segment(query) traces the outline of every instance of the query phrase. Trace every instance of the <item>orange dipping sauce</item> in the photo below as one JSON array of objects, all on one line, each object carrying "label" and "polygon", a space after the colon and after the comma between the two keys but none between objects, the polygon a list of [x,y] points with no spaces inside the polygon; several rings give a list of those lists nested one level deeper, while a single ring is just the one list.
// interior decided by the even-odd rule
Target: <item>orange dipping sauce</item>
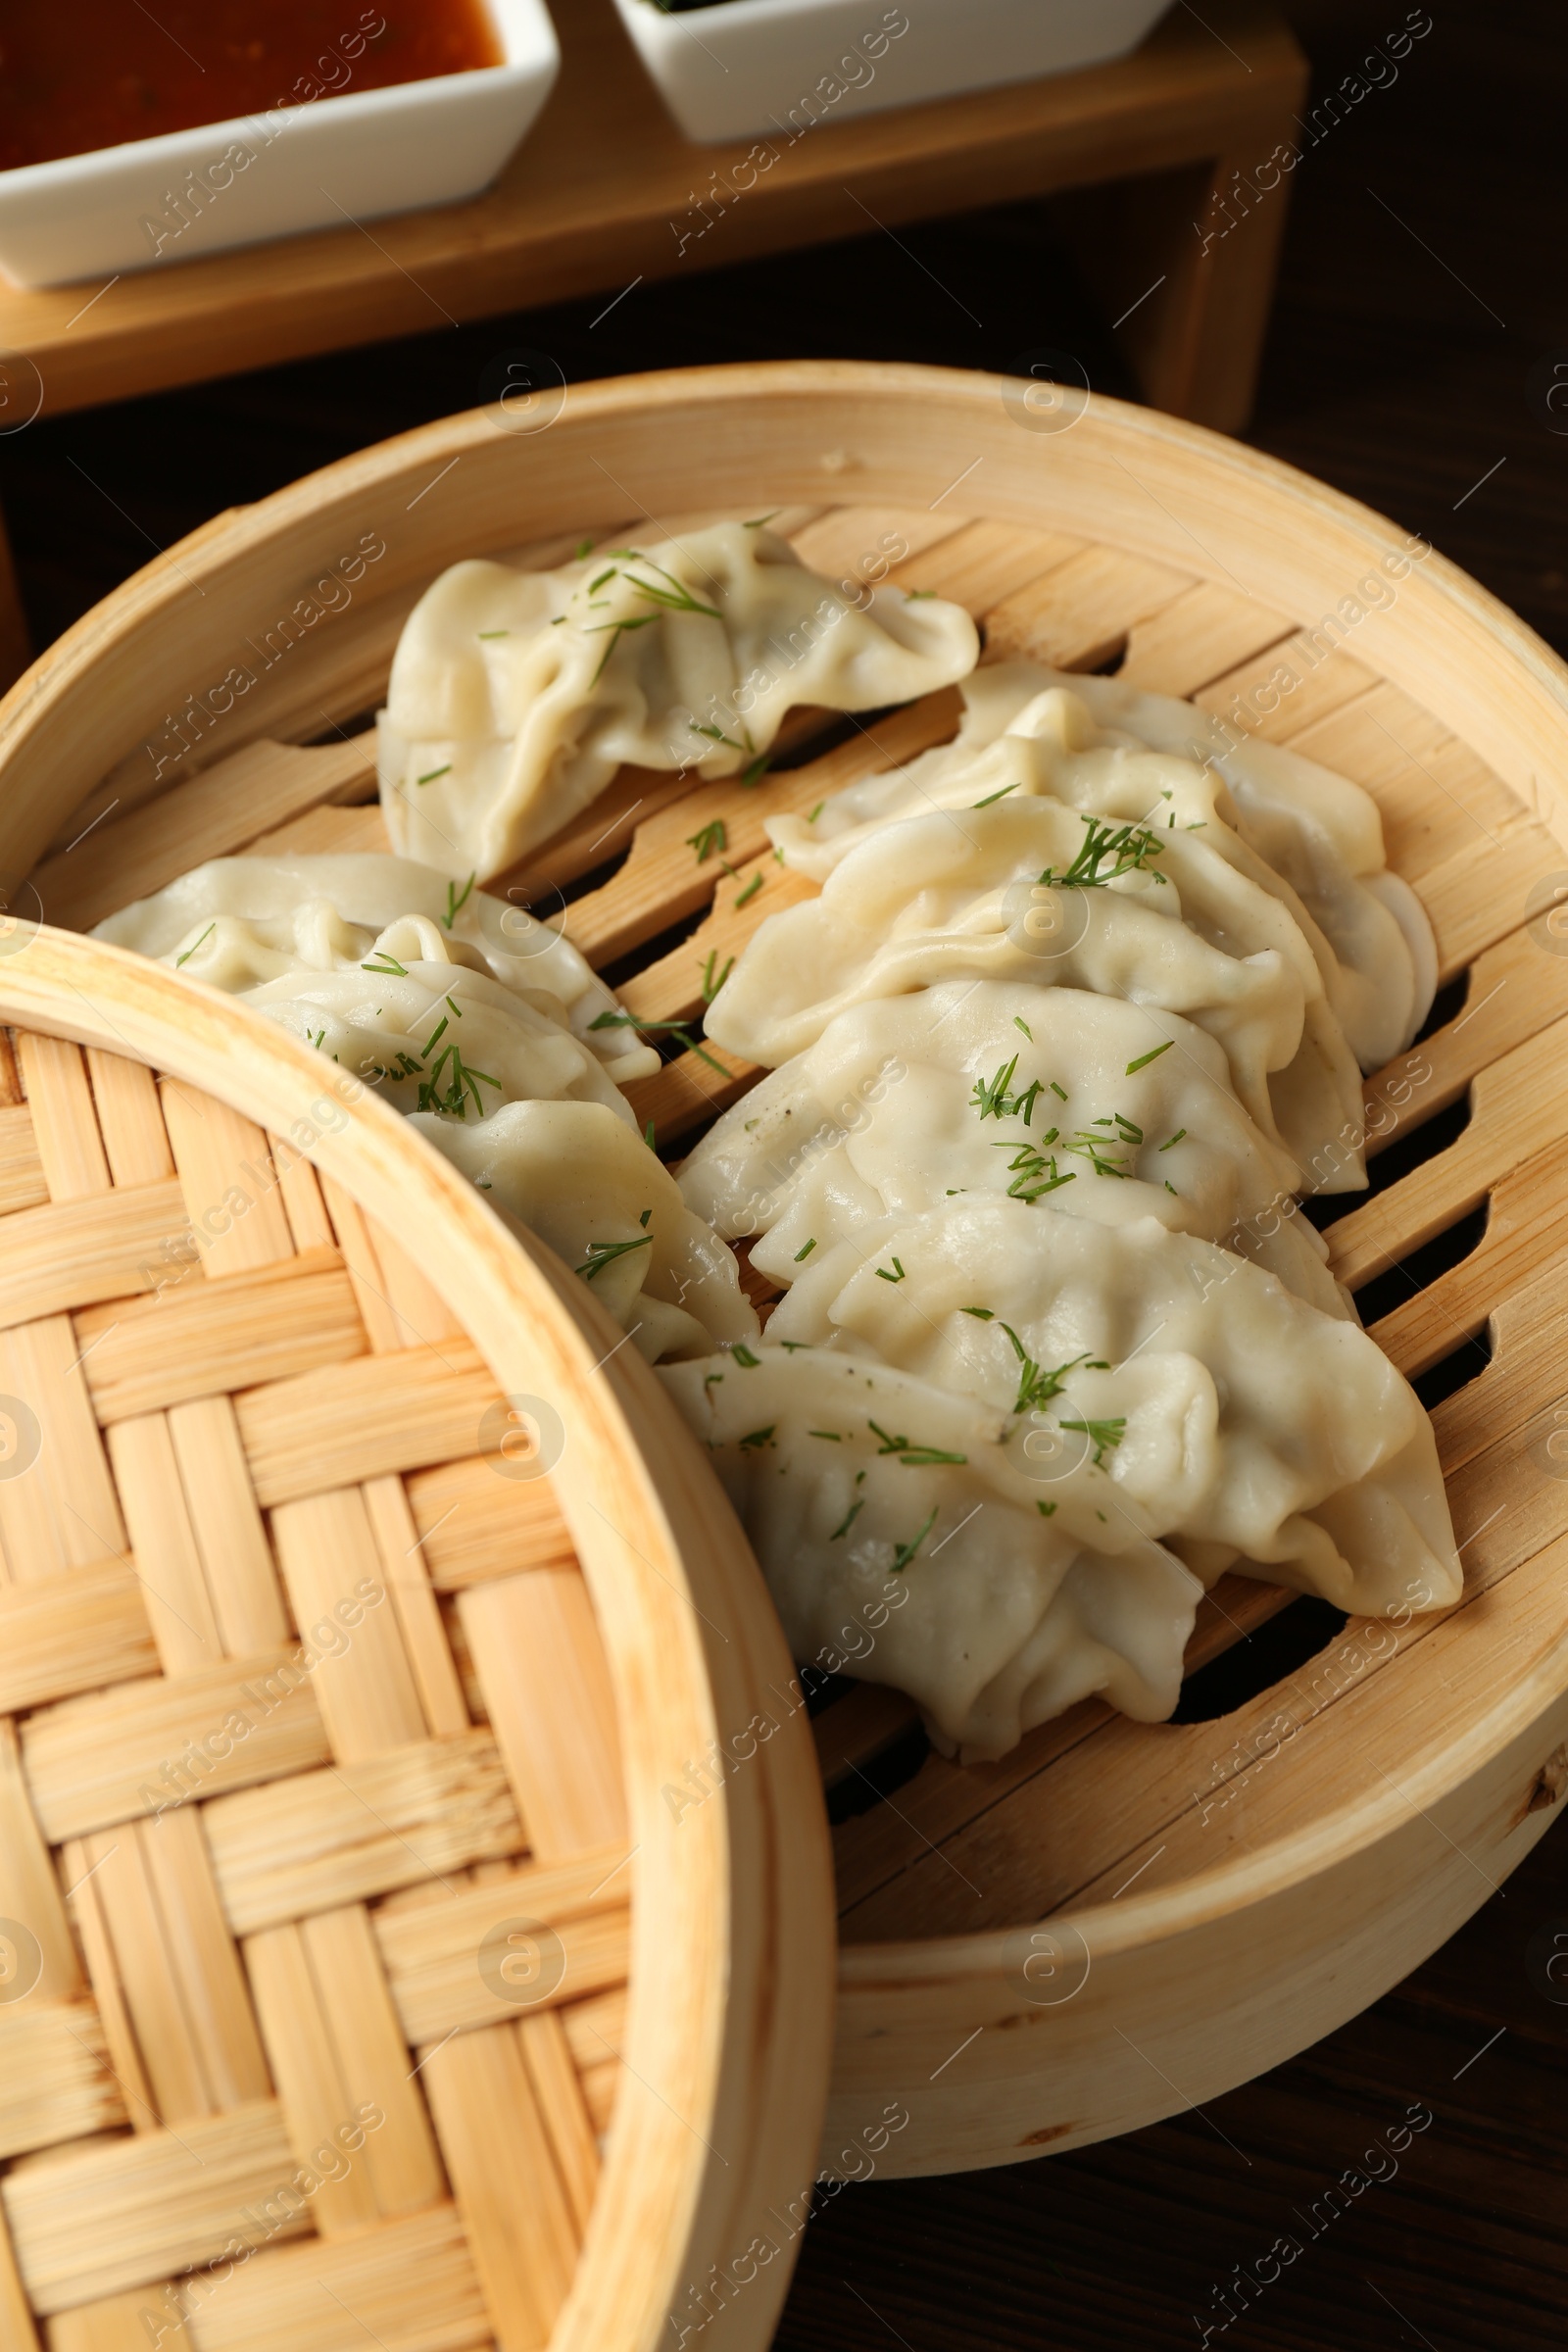
[{"label": "orange dipping sauce", "polygon": [[502,64],[506,57],[483,0],[385,0],[367,8],[357,0],[158,0],[146,11],[130,0],[0,0],[0,171],[287,106]]}]

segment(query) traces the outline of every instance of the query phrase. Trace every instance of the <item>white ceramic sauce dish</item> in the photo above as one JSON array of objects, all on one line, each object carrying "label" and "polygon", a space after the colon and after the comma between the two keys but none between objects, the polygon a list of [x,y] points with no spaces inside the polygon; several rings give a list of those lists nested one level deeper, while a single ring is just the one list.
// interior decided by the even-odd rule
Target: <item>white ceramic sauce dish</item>
[{"label": "white ceramic sauce dish", "polygon": [[701,144],[780,133],[788,140],[809,127],[861,114],[1042,76],[1104,62],[1133,48],[1163,12],[1168,0],[721,0],[698,9],[666,14],[654,0],[614,0],[621,22],[685,136]]},{"label": "white ceramic sauce dish", "polygon": [[343,77],[339,88],[304,103],[0,172],[0,270],[17,285],[31,287],[157,268],[261,241],[462,201],[493,181],[538,116],[558,74],[560,51],[544,0],[486,0],[505,57],[500,65],[356,92],[352,65],[365,46],[359,26],[335,44],[325,78]]}]

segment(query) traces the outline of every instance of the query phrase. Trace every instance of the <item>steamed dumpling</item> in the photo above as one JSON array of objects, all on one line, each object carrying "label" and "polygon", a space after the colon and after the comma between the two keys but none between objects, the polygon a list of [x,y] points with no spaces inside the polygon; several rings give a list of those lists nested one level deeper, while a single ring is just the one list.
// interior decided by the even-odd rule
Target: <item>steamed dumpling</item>
[{"label": "steamed dumpling", "polygon": [[1147,1218],[1111,1230],[1003,1199],[956,1199],[916,1218],[893,1218],[847,1241],[804,1272],[769,1321],[769,1341],[844,1349],[1013,1415],[1031,1432],[1008,1446],[1035,1466],[1054,1518],[1090,1541],[1108,1520],[1146,1538],[1189,1543],[1207,1579],[1230,1564],[1358,1612],[1446,1606],[1459,1597],[1461,1580],[1431,1425],[1413,1392],[1368,1335],[1304,1303],[1256,1267]]},{"label": "steamed dumpling", "polygon": [[585,1282],[648,1361],[700,1354],[758,1336],[758,1315],[741,1291],[734,1254],[687,1207],[672,1177],[631,1127],[598,1102],[529,1101],[510,1102],[480,1120],[465,1122],[416,1111],[410,1122],[484,1192],[491,1205],[540,1236]]},{"label": "steamed dumpling", "polygon": [[787,710],[803,703],[851,711],[905,701],[964,676],[978,658],[976,626],[959,606],[884,587],[857,608],[762,525],[729,521],[637,549],[604,548],[554,572],[522,572],[490,561],[466,561],[439,576],[409,616],[397,650],[378,736],[382,808],[395,848],[451,875],[489,877],[516,862],[597,796],[623,761],[721,778],[746,769],[771,746]]},{"label": "steamed dumpling", "polygon": [[659,1056],[614,1017],[617,1003],[571,942],[522,909],[404,858],[357,853],[337,856],[236,857],[214,859],[191,870],[156,894],[121,909],[98,926],[93,935],[168,962],[231,994],[241,994],[289,973],[353,970],[371,960],[384,934],[403,918],[417,918],[417,961],[458,964],[488,975],[538,1011],[567,1027],[621,1083],[652,1074]]},{"label": "steamed dumpling", "polygon": [[956,1194],[999,1195],[1118,1227],[1143,1216],[1247,1252],[1331,1315],[1351,1313],[1326,1266],[1326,1246],[1290,1199],[1299,1179],[1295,1162],[1255,1127],[1232,1090],[1226,1059],[1214,1039],[1180,1016],[1073,989],[986,980],[950,980],[913,995],[868,1002],[835,1016],[815,1045],[766,1077],[717,1121],[685,1162],[679,1181],[688,1203],[726,1236],[757,1235],[751,1262],[773,1281],[789,1284],[813,1252],[891,1213],[917,1213]]},{"label": "steamed dumpling", "polygon": [[[1013,662],[979,669],[964,685],[965,715],[956,738],[898,769],[867,779],[827,804],[813,825],[790,816],[770,820],[768,830],[802,871],[820,872],[869,825],[930,806],[961,806],[996,790],[1047,792],[1102,813],[1208,829],[1213,847],[1278,897],[1296,918],[1319,964],[1330,1004],[1363,1071],[1378,1068],[1412,1040],[1429,1010],[1437,980],[1436,949],[1424,911],[1406,884],[1387,870],[1378,805],[1364,789],[1295,753],[1256,739],[1236,746],[1222,721],[1176,698],[1144,694],[1118,682]],[[1210,807],[1171,808],[1210,777]],[[1033,760],[1018,747],[1031,740],[1044,746]]]},{"label": "steamed dumpling", "polygon": [[1201,1585],[1171,1552],[1121,1522],[1087,1540],[1039,1508],[1045,1493],[1005,1442],[1010,1416],[970,1396],[949,1396],[905,1372],[840,1352],[789,1350],[763,1343],[758,1349],[680,1364],[661,1374],[691,1427],[705,1442],[764,1571],[795,1657],[808,1663],[850,1642],[863,1678],[894,1685],[917,1699],[939,1743],[969,1761],[1001,1756],[1029,1729],[1095,1693],[1140,1721],[1161,1720],[1173,1709]]},{"label": "steamed dumpling", "polygon": [[771,915],[751,940],[706,1016],[708,1034],[732,1051],[770,1066],[813,1044],[837,1012],[962,974],[1082,989],[1183,1014],[1212,1035],[1225,1051],[1238,1094],[1260,1129],[1277,1137],[1268,1077],[1294,1061],[1301,1042],[1304,1003],[1300,978],[1276,948],[1241,957],[1211,946],[1183,920],[1179,887],[1163,869],[1166,834],[1132,825],[1101,824],[1052,799],[1028,797],[962,811],[937,810],[882,828],[848,853],[827,877],[819,897]]}]

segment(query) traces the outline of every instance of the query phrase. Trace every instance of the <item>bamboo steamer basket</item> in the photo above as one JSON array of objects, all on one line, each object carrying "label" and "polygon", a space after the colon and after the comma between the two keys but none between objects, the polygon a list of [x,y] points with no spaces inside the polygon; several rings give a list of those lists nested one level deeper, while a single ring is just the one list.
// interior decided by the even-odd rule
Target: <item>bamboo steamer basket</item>
[{"label": "bamboo steamer basket", "polygon": [[[385,848],[361,721],[380,697],[400,623],[423,585],[450,561],[483,552],[555,562],[579,540],[772,508],[806,560],[837,579],[888,577],[962,600],[984,623],[989,654],[1024,653],[1194,700],[1361,781],[1381,804],[1390,856],[1433,919],[1444,990],[1424,1041],[1366,1086],[1375,1183],[1327,1228],[1335,1265],[1400,1369],[1436,1382],[1436,1423],[1468,1582],[1454,1611],[1395,1626],[1354,1624],[1214,1719],[1137,1726],[1089,1703],[981,1770],[917,1756],[906,1706],[865,1684],[821,1710],[813,1726],[835,1828],[840,1938],[836,2044],[821,2163],[829,2173],[893,2175],[1005,2162],[1135,2128],[1216,2094],[1297,2051],[1381,1994],[1447,1936],[1531,1848],[1568,1784],[1568,1440],[1556,1432],[1568,1278],[1564,1231],[1568,959],[1553,894],[1568,894],[1568,671],[1518,620],[1423,543],[1283,466],[1161,415],[970,373],[844,364],[785,364],[631,378],[449,420],[362,455],[198,533],[89,613],[0,705],[1,856],[18,912],[79,928],[205,857],[251,848]],[[761,792],[630,771],[509,884],[564,927],[646,1019],[694,1017],[709,973],[808,884],[771,860],[760,812],[815,801],[952,733],[958,703],[945,694],[826,740],[801,719]],[[632,1092],[668,1149],[757,1075],[713,1050],[681,1055]],[[1196,1672],[1290,1599],[1230,1578],[1204,1603],[1187,1663]],[[692,1480],[679,1538],[751,1574],[714,1484]],[[692,837],[721,817],[725,856],[699,859]]]},{"label": "bamboo steamer basket", "polygon": [[[790,1668],[760,1579],[744,1573],[701,1456],[612,1322],[547,1252],[523,1248],[367,1088],[233,1003],[139,957],[24,924],[0,946],[0,2345],[74,2352],[267,2347],[652,2347],[769,2222],[809,2196],[829,2051],[831,1880],[804,1717],[709,1803],[676,1815],[662,1790],[784,1689]],[[783,2226],[779,2264],[724,2314],[717,2341],[765,2343],[789,2269]]]}]

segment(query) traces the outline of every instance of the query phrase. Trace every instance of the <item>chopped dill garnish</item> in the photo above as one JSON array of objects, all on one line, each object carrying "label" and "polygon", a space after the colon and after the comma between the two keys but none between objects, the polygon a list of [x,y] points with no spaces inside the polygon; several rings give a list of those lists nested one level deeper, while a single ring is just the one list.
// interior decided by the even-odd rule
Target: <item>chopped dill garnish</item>
[{"label": "chopped dill garnish", "polygon": [[758,1368],[761,1359],[743,1343],[736,1343],[730,1351],[732,1358],[744,1368]]},{"label": "chopped dill garnish", "polygon": [[1157,1149],[1162,1152],[1167,1151],[1186,1137],[1188,1131],[1184,1128],[1177,1131]]},{"label": "chopped dill garnish", "polygon": [[762,888],[764,876],[760,870],[738,895],[733,903],[734,908],[738,910],[749,903]]},{"label": "chopped dill garnish", "polygon": [[428,1056],[450,1024],[444,1015],[423,1046],[422,1053]]},{"label": "chopped dill garnish", "polygon": [[[467,1114],[467,1099],[471,1097],[476,1115],[485,1116],[479,1086],[486,1083],[501,1092],[502,1082],[487,1073],[464,1063],[460,1047],[455,1040],[444,1048],[428,1067],[428,1076],[420,1080],[416,1106],[421,1111],[442,1111],[465,1120]],[[449,1074],[444,1093],[437,1082],[444,1067]],[[433,1045],[440,1033],[439,1029],[429,1043]]]},{"label": "chopped dill garnish", "polygon": [[493,640],[508,637],[511,633],[509,629],[496,629],[477,633],[479,640],[484,641]]},{"label": "chopped dill garnish", "polygon": [[[1117,827],[1085,813],[1080,817],[1087,830],[1085,839],[1067,869],[1059,874],[1050,865],[1039,876],[1040,884],[1081,888],[1105,887],[1132,870],[1151,872],[1150,858],[1160,854],[1161,845],[1149,829],[1130,822]],[[1163,884],[1164,874],[1152,873],[1152,879]]]},{"label": "chopped dill garnish", "polygon": [[[1027,1143],[1018,1149],[1009,1164],[1012,1179],[1007,1188],[1007,1196],[1028,1203],[1075,1180],[1076,1171],[1058,1172],[1055,1154]],[[1056,1140],[1057,1131],[1054,1129],[1042,1141],[1046,1146]],[[1004,1143],[997,1148],[1011,1149],[1010,1145]]]},{"label": "chopped dill garnish", "polygon": [[715,980],[714,971],[718,951],[714,950],[710,953],[703,967],[702,993],[705,1004],[710,1004],[722,988],[734,966],[735,959],[733,956],[727,958]]},{"label": "chopped dill garnish", "polygon": [[900,1574],[912,1562],[935,1523],[938,1513],[934,1505],[926,1520],[913,1538],[898,1545],[890,1569],[890,1574]]},{"label": "chopped dill garnish", "polygon": [[1038,1079],[1016,1096],[1008,1093],[1017,1064],[1015,1054],[1008,1063],[1000,1068],[991,1081],[976,1081],[970,1102],[981,1118],[994,1117],[1021,1116],[1027,1127],[1032,1121],[1033,1108],[1043,1089]]},{"label": "chopped dill garnish", "polygon": [[1017,780],[983,798],[971,806],[974,810],[989,807],[1019,788]]},{"label": "chopped dill garnish", "polygon": [[647,1148],[651,1151],[656,1150],[656,1133],[654,1120],[650,1118],[645,1124],[644,1133],[644,1141]]},{"label": "chopped dill garnish", "polygon": [[1165,1181],[1165,1189],[1174,1197],[1180,1198],[1175,1187],[1167,1178]]},{"label": "chopped dill garnish", "polygon": [[749,1433],[738,1440],[738,1447],[742,1450],[760,1448],[773,1439],[777,1424],[769,1424]]},{"label": "chopped dill garnish", "polygon": [[1022,1017],[1014,1015],[1013,1020],[1014,1024],[1025,1036],[1033,1044],[1032,1031]]},{"label": "chopped dill garnish", "polygon": [[854,1501],[842,1522],[833,1532],[830,1541],[840,1540],[847,1535],[858,1514],[864,1507],[865,1499],[862,1495]]},{"label": "chopped dill garnish", "polygon": [[1170,1050],[1175,1041],[1168,1040],[1126,1065],[1124,1075],[1132,1075],[1150,1064]]},{"label": "chopped dill garnish", "polygon": [[727,849],[727,833],[724,818],[718,817],[702,826],[693,836],[686,837],[686,845],[694,848],[697,862],[701,864],[713,855]]},{"label": "chopped dill garnish", "polygon": [[650,1225],[653,1212],[651,1207],[641,1212],[639,1219],[639,1225],[645,1229]]},{"label": "chopped dill garnish", "polygon": [[361,969],[375,976],[408,976],[408,968],[382,949],[373,952],[380,960],[372,960],[362,963]]},{"label": "chopped dill garnish", "polygon": [[818,802],[810,812],[806,821],[809,824],[814,824],[820,815],[825,805],[825,800]]},{"label": "chopped dill garnish", "polygon": [[895,1285],[906,1279],[906,1272],[899,1257],[893,1256],[892,1265],[895,1270],[891,1272],[879,1267],[875,1269],[877,1277]]},{"label": "chopped dill garnish", "polygon": [[324,1025],[313,1033],[307,1032],[310,1043],[318,1051],[323,1049],[324,1037]]},{"label": "chopped dill garnish", "polygon": [[584,1262],[573,1270],[591,1282],[607,1266],[628,1253],[652,1243],[652,1234],[644,1233],[631,1240],[611,1242],[592,1241],[587,1245],[588,1254]]},{"label": "chopped dill garnish", "polygon": [[1091,1368],[1103,1369],[1109,1367],[1098,1361],[1092,1362],[1087,1351],[1054,1368],[1044,1368],[1029,1356],[1018,1335],[1004,1321],[1001,1327],[1006,1335],[1018,1360],[1020,1371],[1018,1394],[1011,1411],[1016,1414],[1039,1409],[1061,1392],[1067,1373],[1082,1364],[1091,1363]]},{"label": "chopped dill garnish", "polygon": [[792,1352],[809,1348],[815,1344],[786,1341],[778,1343],[787,1351]]},{"label": "chopped dill garnish", "polygon": [[725,1375],[721,1372],[711,1372],[705,1376],[703,1384],[706,1396],[712,1386],[722,1383]]},{"label": "chopped dill garnish", "polygon": [[587,586],[587,593],[592,597],[600,588],[616,575],[619,566],[612,564],[597,575]]},{"label": "chopped dill garnish", "polygon": [[825,1441],[838,1443],[843,1442],[842,1433],[813,1429],[808,1432],[808,1436]]},{"label": "chopped dill garnish", "polygon": [[795,1253],[794,1262],[803,1262],[816,1247],[815,1238],[808,1240],[806,1244]]},{"label": "chopped dill garnish", "polygon": [[207,927],[197,940],[175,959],[175,968],[181,968],[200,949],[216,928],[216,918]]},{"label": "chopped dill garnish", "polygon": [[592,554],[595,543],[591,537],[586,537],[580,541],[575,553],[574,561],[584,561]]},{"label": "chopped dill garnish", "polygon": [[913,601],[936,598],[937,591],[929,589],[916,589],[906,591],[906,601]]},{"label": "chopped dill garnish", "polygon": [[470,872],[460,894],[455,883],[449,880],[447,910],[441,918],[444,927],[451,931],[457,912],[461,910],[473,890],[477,870]]},{"label": "chopped dill garnish", "polygon": [[1062,1420],[1060,1427],[1085,1433],[1089,1437],[1094,1449],[1092,1466],[1102,1467],[1105,1452],[1119,1445],[1125,1433],[1126,1423],[1125,1416],[1112,1419]]},{"label": "chopped dill garnish", "polygon": [[1068,1100],[1067,1092],[1061,1088],[1057,1082],[1051,1081],[1049,1090],[1064,1102]]},{"label": "chopped dill garnish", "polygon": [[1037,1511],[1044,1517],[1049,1517],[1054,1514],[1058,1506],[1056,1502],[1037,1499]]},{"label": "chopped dill garnish", "polygon": [[1062,1151],[1084,1156],[1089,1160],[1097,1176],[1127,1179],[1131,1173],[1126,1154],[1115,1154],[1110,1148],[1113,1139],[1095,1134],[1092,1129],[1080,1129],[1074,1140],[1063,1144]]},{"label": "chopped dill garnish", "polygon": [[994,1310],[981,1306],[965,1306],[958,1311],[976,1319],[987,1320],[995,1319]]},{"label": "chopped dill garnish", "polygon": [[448,762],[436,768],[418,776],[416,780],[416,785],[422,787],[451,771],[452,763]]},{"label": "chopped dill garnish", "polygon": [[767,514],[744,522],[743,527],[750,529],[762,527],[767,523],[776,518],[783,510],[773,510]]},{"label": "chopped dill garnish", "polygon": [[726,1079],[733,1074],[692,1035],[689,1023],[681,1018],[642,1018],[620,1010],[606,1010],[595,1017],[588,1025],[590,1031],[613,1027],[629,1027],[643,1034],[664,1029],[672,1034],[684,1050],[690,1052]]}]

